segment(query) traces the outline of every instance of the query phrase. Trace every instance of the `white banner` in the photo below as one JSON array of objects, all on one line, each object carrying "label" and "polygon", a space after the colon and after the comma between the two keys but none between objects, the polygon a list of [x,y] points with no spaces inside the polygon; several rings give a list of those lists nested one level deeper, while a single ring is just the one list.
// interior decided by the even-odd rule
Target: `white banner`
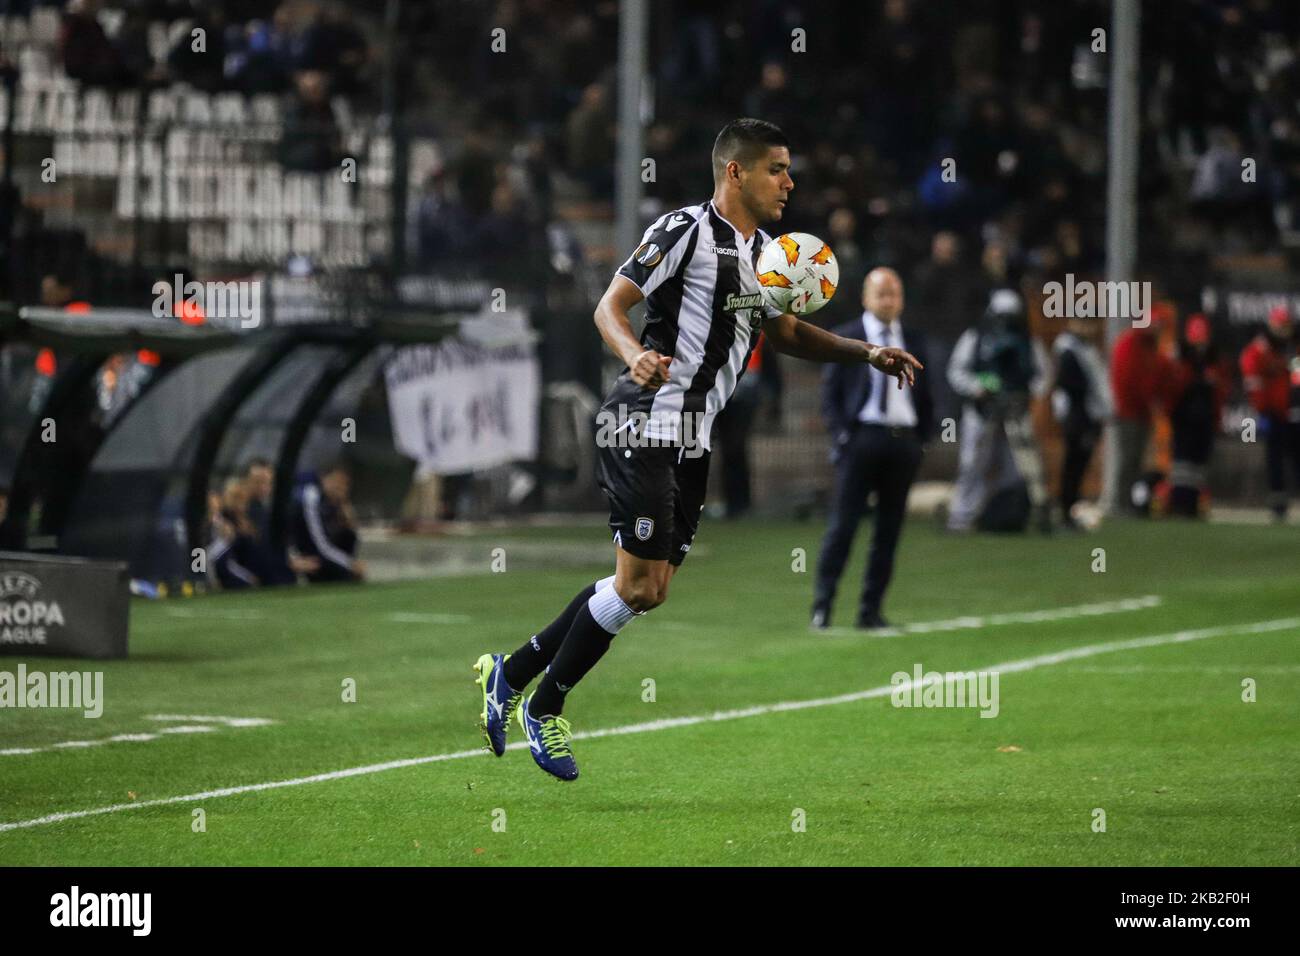
[{"label": "white banner", "polygon": [[396,351],[384,368],[395,444],[399,452],[420,462],[424,472],[450,474],[472,471],[536,457],[541,372],[531,336],[523,336],[523,342],[491,348],[459,337],[433,345],[409,346]]}]

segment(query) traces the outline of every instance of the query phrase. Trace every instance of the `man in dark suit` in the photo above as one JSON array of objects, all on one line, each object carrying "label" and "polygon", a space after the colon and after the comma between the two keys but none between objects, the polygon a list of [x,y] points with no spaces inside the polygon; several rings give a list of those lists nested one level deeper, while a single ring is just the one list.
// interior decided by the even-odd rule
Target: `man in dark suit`
[{"label": "man in dark suit", "polygon": [[[922,446],[933,431],[933,404],[928,377],[918,375],[914,389],[900,390],[891,379],[868,366],[827,365],[822,386],[823,412],[831,438],[836,480],[829,522],[818,562],[811,625],[818,630],[829,626],[835,592],[871,491],[876,493],[876,523],[855,625],[864,628],[889,627],[881,613],[884,594],[892,575],[894,555],[902,528],[908,494],[922,457]],[[895,271],[879,267],[868,274],[863,285],[863,315],[833,330],[839,335],[906,349],[927,365],[926,341],[920,331],[909,329],[905,336],[900,319],[903,308],[903,284]]]}]

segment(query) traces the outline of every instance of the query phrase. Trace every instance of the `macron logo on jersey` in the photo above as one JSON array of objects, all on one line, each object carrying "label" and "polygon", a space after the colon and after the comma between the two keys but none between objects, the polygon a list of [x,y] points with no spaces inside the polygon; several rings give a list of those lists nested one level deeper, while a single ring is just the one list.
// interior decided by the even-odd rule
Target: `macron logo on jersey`
[{"label": "macron logo on jersey", "polygon": [[677,214],[672,216],[665,227],[666,231],[670,231],[685,224],[687,221],[687,217]]}]

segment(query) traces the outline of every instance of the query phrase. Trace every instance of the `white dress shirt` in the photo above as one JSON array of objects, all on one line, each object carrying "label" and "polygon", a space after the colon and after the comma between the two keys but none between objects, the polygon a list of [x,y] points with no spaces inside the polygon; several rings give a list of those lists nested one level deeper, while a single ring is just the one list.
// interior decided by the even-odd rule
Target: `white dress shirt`
[{"label": "white dress shirt", "polygon": [[[898,427],[915,427],[918,423],[910,389],[899,389],[896,377],[887,375],[873,367],[871,371],[872,386],[866,401],[859,412],[858,419],[861,423]],[[867,341],[874,345],[906,348],[900,320],[896,319],[891,323],[886,324],[869,311],[864,311],[862,319]],[[881,389],[884,389],[885,407],[881,412]]]}]

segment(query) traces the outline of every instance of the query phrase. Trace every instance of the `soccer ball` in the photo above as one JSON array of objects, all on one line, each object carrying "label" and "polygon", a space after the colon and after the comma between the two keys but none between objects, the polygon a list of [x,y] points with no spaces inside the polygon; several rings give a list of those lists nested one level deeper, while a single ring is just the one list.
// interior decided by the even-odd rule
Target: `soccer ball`
[{"label": "soccer ball", "polygon": [[829,246],[820,239],[808,233],[792,232],[773,239],[761,250],[756,271],[766,303],[785,312],[808,315],[817,311],[827,304],[834,295],[839,279],[838,264]]}]

